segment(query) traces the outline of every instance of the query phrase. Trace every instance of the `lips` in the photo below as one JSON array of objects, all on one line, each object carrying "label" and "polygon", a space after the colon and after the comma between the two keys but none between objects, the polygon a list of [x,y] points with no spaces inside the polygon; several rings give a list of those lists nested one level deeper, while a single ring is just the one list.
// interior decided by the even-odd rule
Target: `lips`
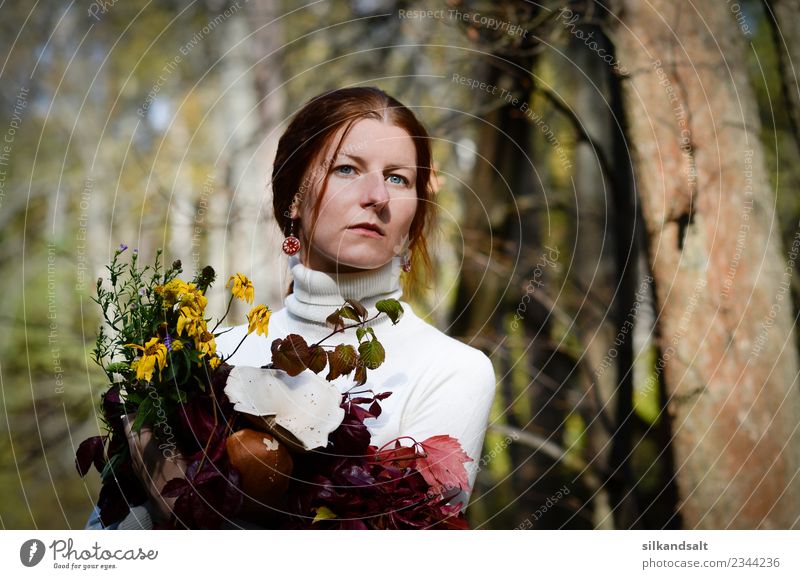
[{"label": "lips", "polygon": [[384,231],[381,227],[376,224],[365,222],[361,222],[363,223],[358,223],[348,228],[352,230],[364,230],[371,231],[379,235],[384,236]]}]

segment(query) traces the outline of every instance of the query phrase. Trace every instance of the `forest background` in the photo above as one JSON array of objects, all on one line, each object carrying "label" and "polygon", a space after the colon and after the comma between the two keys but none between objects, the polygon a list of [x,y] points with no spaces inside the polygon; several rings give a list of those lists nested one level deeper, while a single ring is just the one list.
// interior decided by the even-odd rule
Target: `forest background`
[{"label": "forest background", "polygon": [[[379,86],[413,109],[431,132],[440,179],[438,235],[433,242],[436,276],[426,290],[407,296],[418,312],[447,333],[489,354],[499,383],[469,516],[473,528],[800,528],[800,395],[798,351],[800,188],[800,0],[412,1],[78,0],[0,3],[0,478],[0,528],[81,528],[97,496],[98,476],[78,477],[73,455],[79,441],[98,433],[97,402],[107,383],[89,358],[100,317],[91,292],[117,247],[126,243],[149,262],[158,247],[189,271],[209,263],[223,280],[238,270],[254,279],[259,301],[279,310],[288,275],[270,203],[269,178],[275,146],[288,118],[308,99],[324,90],[351,85]],[[222,315],[225,303],[221,282],[210,296],[209,312]]]}]

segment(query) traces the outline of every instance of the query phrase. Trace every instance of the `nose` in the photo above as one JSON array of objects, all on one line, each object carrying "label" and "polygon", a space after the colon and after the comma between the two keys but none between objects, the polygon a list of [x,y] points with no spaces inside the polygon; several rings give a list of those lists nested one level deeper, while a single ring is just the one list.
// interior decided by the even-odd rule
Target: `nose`
[{"label": "nose", "polygon": [[361,193],[362,202],[362,206],[366,208],[373,207],[378,210],[386,206],[389,200],[389,193],[383,175],[379,172],[374,172],[367,175],[362,185],[363,189]]}]

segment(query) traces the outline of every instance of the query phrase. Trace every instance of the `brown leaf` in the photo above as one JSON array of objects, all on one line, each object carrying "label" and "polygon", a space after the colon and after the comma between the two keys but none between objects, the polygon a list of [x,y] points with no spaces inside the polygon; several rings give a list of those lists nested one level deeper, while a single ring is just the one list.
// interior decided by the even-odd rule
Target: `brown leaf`
[{"label": "brown leaf", "polygon": [[296,376],[306,368],[309,357],[309,348],[303,337],[296,334],[289,334],[286,338],[274,340],[271,347],[272,355],[272,363],[276,368],[284,370],[291,376]]},{"label": "brown leaf", "polygon": [[321,372],[327,366],[328,359],[326,351],[320,345],[314,345],[309,348],[308,356],[306,362],[307,366],[312,372],[317,373]]},{"label": "brown leaf", "polygon": [[365,366],[359,361],[359,362],[356,366],[354,378],[357,385],[362,385],[366,383],[367,374]]},{"label": "brown leaf", "polygon": [[336,332],[344,327],[344,321],[340,314],[340,312],[338,309],[335,311],[326,318],[326,325]]},{"label": "brown leaf", "polygon": [[332,380],[340,376],[350,374],[355,367],[358,357],[354,347],[350,345],[341,344],[336,346],[333,351],[328,352],[328,361],[330,365],[329,373],[326,377],[327,380]]}]

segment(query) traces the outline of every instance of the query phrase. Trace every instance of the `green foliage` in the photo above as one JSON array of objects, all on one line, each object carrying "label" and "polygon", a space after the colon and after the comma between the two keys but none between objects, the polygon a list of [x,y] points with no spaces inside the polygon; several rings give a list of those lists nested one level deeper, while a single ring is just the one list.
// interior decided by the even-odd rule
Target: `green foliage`
[{"label": "green foliage", "polygon": [[382,364],[385,358],[385,350],[378,340],[373,337],[373,338],[361,342],[358,349],[360,358],[363,364],[369,369],[376,369]]},{"label": "green foliage", "polygon": [[[138,433],[144,425],[152,425],[156,436],[166,436],[171,430],[180,407],[198,392],[204,392],[209,374],[222,362],[216,355],[212,332],[208,332],[208,320],[203,317],[207,301],[204,294],[216,278],[212,267],[204,267],[189,284],[178,278],[183,268],[178,259],[165,269],[161,262],[161,250],[157,250],[153,265],[140,266],[138,253],[135,249],[127,262],[121,258],[128,248],[124,245],[115,251],[111,262],[107,267],[109,288],[101,277],[97,281],[95,302],[100,306],[104,323],[99,328],[92,358],[104,371],[110,386],[119,386],[119,395],[125,414],[136,414],[131,428]],[[107,447],[116,449],[109,457],[108,465],[123,459],[127,452],[127,444],[114,444],[113,436],[121,436],[103,412],[106,430],[111,438]]]},{"label": "green foliage", "polygon": [[105,287],[102,278],[97,279],[95,301],[101,307],[104,324],[99,329],[93,354],[93,360],[104,369],[110,382],[116,382],[115,373],[121,374],[124,379],[131,379],[133,375],[131,365],[137,356],[136,351],[124,345],[132,343],[144,344],[148,338],[158,334],[160,325],[166,322],[162,300],[156,291],[157,286],[165,284],[175,278],[182,270],[174,267],[162,273],[160,249],[156,254],[154,265],[138,266],[138,252],[133,251],[129,262],[125,263],[120,258],[127,248],[121,248],[115,251],[112,261],[106,268],[109,274],[110,289]]},{"label": "green foliage", "polygon": [[399,301],[392,299],[384,299],[386,300],[381,300],[376,303],[376,309],[380,312],[386,313],[394,324],[396,324],[403,313],[403,309]]}]

